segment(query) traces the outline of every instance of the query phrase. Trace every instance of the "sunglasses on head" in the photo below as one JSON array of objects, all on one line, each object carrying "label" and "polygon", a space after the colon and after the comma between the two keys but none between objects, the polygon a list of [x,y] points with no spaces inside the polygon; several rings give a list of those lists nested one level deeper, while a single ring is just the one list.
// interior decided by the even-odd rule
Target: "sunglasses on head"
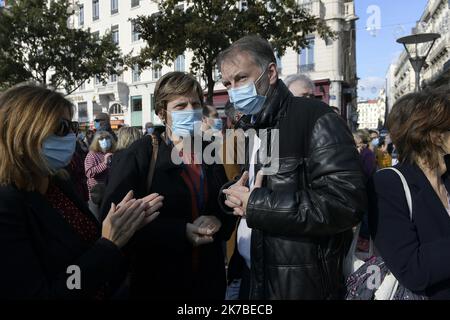
[{"label": "sunglasses on head", "polygon": [[58,129],[55,131],[55,135],[60,136],[65,136],[69,134],[71,132],[75,133],[78,132],[79,128],[79,123],[75,121],[71,121],[66,119],[61,119],[60,122]]}]

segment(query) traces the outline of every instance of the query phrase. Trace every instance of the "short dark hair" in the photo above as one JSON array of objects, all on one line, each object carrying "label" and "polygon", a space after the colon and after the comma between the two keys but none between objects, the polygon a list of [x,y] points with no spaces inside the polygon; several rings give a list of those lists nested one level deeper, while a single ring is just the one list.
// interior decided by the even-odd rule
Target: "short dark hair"
[{"label": "short dark hair", "polygon": [[394,105],[387,119],[387,127],[390,133],[390,136],[398,152],[399,161],[412,163],[417,162],[419,157],[425,160],[426,164],[431,170],[438,166],[441,148],[435,144],[436,134],[448,131],[450,128],[450,96],[448,88],[447,90],[425,90],[421,92],[408,94],[399,99]]},{"label": "short dark hair", "polygon": [[221,52],[217,58],[217,66],[221,69],[223,62],[229,59],[239,53],[245,52],[250,55],[256,65],[257,65],[262,69],[260,70],[265,70],[270,63],[276,63],[276,61],[273,49],[268,41],[264,39],[259,36],[253,35],[249,35],[243,37],[231,44],[231,46]]}]

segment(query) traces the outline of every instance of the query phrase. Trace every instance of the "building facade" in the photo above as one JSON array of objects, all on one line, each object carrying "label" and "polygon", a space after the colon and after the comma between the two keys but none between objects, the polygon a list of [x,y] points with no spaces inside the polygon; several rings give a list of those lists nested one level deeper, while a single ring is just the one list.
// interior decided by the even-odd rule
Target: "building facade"
[{"label": "building facade", "polygon": [[[278,57],[278,61],[281,79],[292,73],[304,73],[311,77],[316,85],[316,96],[332,106],[338,107],[347,119],[356,113],[356,66],[355,41],[356,37],[355,24],[356,19],[353,0],[297,0],[307,11],[325,20],[337,36],[337,40],[323,40],[316,34],[308,35],[309,47],[301,50],[290,48],[283,57]],[[164,65],[160,68],[141,70],[134,68],[127,69],[119,76],[112,75],[107,84],[102,84],[96,78],[88,79],[82,87],[69,96],[76,107],[75,120],[91,126],[95,115],[101,112],[110,113],[113,127],[121,123],[141,127],[147,122],[160,123],[159,119],[154,113],[153,94],[156,82],[163,74],[172,71],[188,71],[193,53],[188,52],[177,58],[171,66]],[[138,54],[145,43],[134,30],[133,19],[140,15],[150,15],[158,11],[157,1],[139,0],[73,0],[73,4],[77,4],[72,23],[74,27],[87,29],[102,36],[107,30],[112,32],[113,39],[119,46],[124,54]],[[214,104],[220,108],[228,99],[225,88],[219,82],[215,88]],[[241,1],[241,6],[245,5],[245,1]]]},{"label": "building facade", "polygon": [[[423,13],[412,32],[412,34],[423,33],[438,33],[442,36],[437,40],[432,48],[421,73],[421,87],[425,86],[440,76],[444,69],[444,67],[450,60],[450,0],[429,0]],[[390,68],[386,77],[388,82],[387,87],[389,94],[388,105],[392,107],[392,105],[397,99],[406,94],[414,91],[415,87],[415,73],[409,61],[407,52],[403,51],[394,65]],[[419,47],[421,54],[425,53],[429,47],[429,44],[420,44]]]},{"label": "building facade", "polygon": [[385,108],[385,97],[384,90],[381,90],[380,95],[378,99],[358,101],[358,129],[378,129],[384,124]]}]

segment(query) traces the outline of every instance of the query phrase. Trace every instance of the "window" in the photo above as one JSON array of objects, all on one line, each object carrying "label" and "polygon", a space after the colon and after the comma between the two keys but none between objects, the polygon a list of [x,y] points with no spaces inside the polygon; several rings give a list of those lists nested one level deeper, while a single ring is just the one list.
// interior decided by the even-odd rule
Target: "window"
[{"label": "window", "polygon": [[152,65],[153,65],[152,71],[153,75],[153,79],[156,80],[160,78],[162,74],[162,68],[158,61],[153,61]]},{"label": "window", "polygon": [[180,55],[176,58],[175,63],[175,71],[179,71],[184,72],[185,70],[185,57],[184,55]]},{"label": "window", "polygon": [[119,9],[118,11],[118,0],[111,0],[111,14],[115,14],[118,13]]},{"label": "window", "polygon": [[140,33],[137,31],[136,26],[136,21],[132,20],[131,23],[132,40],[132,42],[138,41],[140,38]]},{"label": "window", "polygon": [[215,82],[219,81],[220,77],[220,73],[217,65],[215,65],[213,72],[213,79]]},{"label": "window", "polygon": [[82,26],[84,25],[84,5],[80,5],[79,8],[78,19],[79,17],[79,25]]},{"label": "window", "polygon": [[99,0],[92,0],[92,9],[93,19],[94,21],[99,19]]},{"label": "window", "polygon": [[85,90],[85,83],[87,82],[83,81],[79,87],[79,91],[81,91]]},{"label": "window", "polygon": [[112,105],[109,110],[109,114],[113,114],[117,115],[118,114],[122,114],[124,113],[121,105],[117,103],[116,103]]},{"label": "window", "polygon": [[301,50],[299,54],[298,72],[303,73],[307,72],[314,71],[315,65],[314,55],[315,47],[315,40],[316,39],[312,38],[308,40],[308,46],[302,49]]},{"label": "window", "polygon": [[132,96],[131,99],[131,112],[143,111],[142,110],[142,96]]},{"label": "window", "polygon": [[132,82],[139,82],[140,80],[140,72],[139,67],[136,63],[133,67],[132,72]]},{"label": "window", "polygon": [[117,82],[117,74],[111,74],[109,79],[110,83],[114,83]]},{"label": "window", "polygon": [[92,34],[93,38],[97,40],[98,42],[100,39],[100,32],[98,31],[94,31],[96,32],[92,32]]},{"label": "window", "polygon": [[111,27],[112,42],[113,41],[117,46],[119,43],[119,26],[117,25],[115,25]]},{"label": "window", "polygon": [[248,5],[247,1],[241,0],[240,2],[239,0],[238,6],[240,11],[246,11],[248,9]]},{"label": "window", "polygon": [[88,121],[88,117],[87,102],[80,102],[82,103],[78,103],[78,121],[81,122],[86,122]]},{"label": "window", "polygon": [[150,109],[152,116],[152,121],[153,119],[153,112],[155,108],[155,98],[154,94],[151,94],[150,97]]},{"label": "window", "polygon": [[131,0],[131,7],[136,7],[140,5],[140,0]]}]

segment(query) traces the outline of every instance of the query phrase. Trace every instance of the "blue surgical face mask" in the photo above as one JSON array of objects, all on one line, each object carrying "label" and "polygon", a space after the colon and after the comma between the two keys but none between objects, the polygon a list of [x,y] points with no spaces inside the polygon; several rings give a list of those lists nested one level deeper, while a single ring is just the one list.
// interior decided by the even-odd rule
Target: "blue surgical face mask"
[{"label": "blue surgical face mask", "polygon": [[100,141],[99,139],[99,144],[101,149],[103,150],[101,151],[108,151],[111,147],[111,140],[109,139],[101,139]]},{"label": "blue surgical face mask", "polygon": [[180,136],[193,136],[194,132],[194,126],[196,122],[201,122],[202,118],[202,109],[193,109],[195,110],[177,111],[171,111],[172,121],[172,131],[175,135]]},{"label": "blue surgical face mask", "polygon": [[70,162],[72,158],[75,151],[76,143],[76,136],[74,133],[70,133],[66,136],[62,136],[51,135],[45,139],[42,145],[42,152],[47,162],[48,166],[53,173],[67,166]]},{"label": "blue surgical face mask", "polygon": [[223,123],[222,119],[218,118],[219,119],[213,119],[214,123],[211,127],[213,130],[221,131],[223,127]]},{"label": "blue surgical face mask", "polygon": [[378,147],[379,142],[379,138],[374,138],[376,139],[373,139],[371,143],[373,147]]},{"label": "blue surgical face mask", "polygon": [[237,88],[232,88],[228,90],[230,102],[234,104],[236,111],[240,112],[246,115],[253,115],[258,114],[261,110],[267,97],[258,95],[256,88],[256,83],[261,79],[265,72],[264,70],[263,72],[256,81],[242,86]]},{"label": "blue surgical face mask", "polygon": [[147,128],[147,134],[153,134],[154,130],[154,129],[152,126],[151,128]]},{"label": "blue surgical face mask", "polygon": [[94,126],[97,131],[101,130],[100,129],[100,122],[94,122]]}]

